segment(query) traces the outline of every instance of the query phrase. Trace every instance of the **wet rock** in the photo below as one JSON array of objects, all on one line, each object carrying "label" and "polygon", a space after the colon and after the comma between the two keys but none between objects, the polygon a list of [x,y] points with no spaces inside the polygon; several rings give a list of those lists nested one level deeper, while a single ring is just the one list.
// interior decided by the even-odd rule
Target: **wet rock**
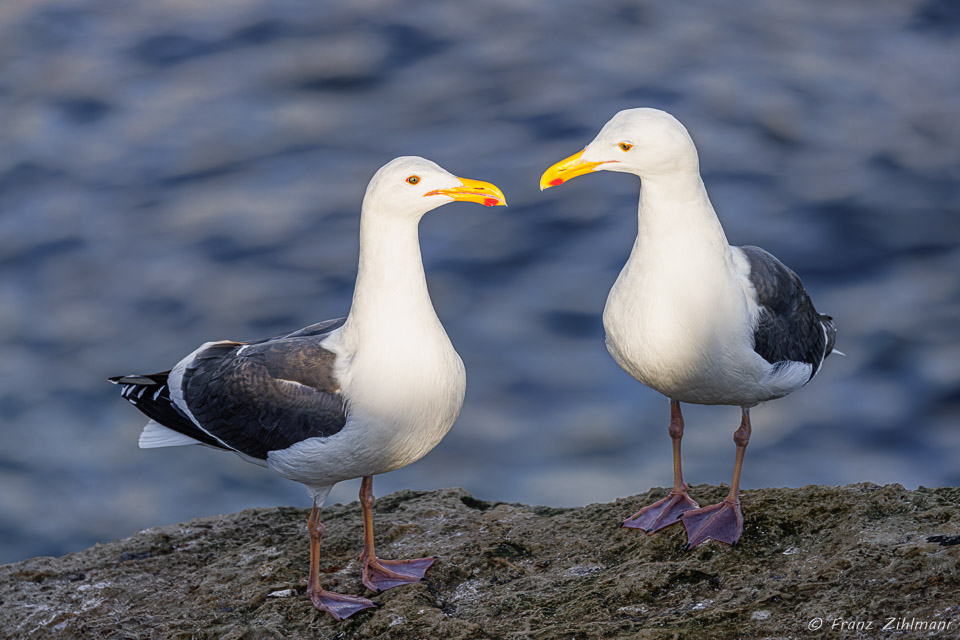
[{"label": "wet rock", "polygon": [[[835,621],[872,624],[844,628],[844,637],[869,637],[891,617],[960,627],[960,545],[955,545],[960,488],[919,489],[863,484],[837,488],[820,486],[744,491],[745,532],[736,548],[705,545],[688,552],[681,526],[650,536],[619,528],[618,523],[640,506],[666,494],[662,488],[611,503],[562,510],[480,501],[459,489],[396,493],[380,499],[375,507],[379,554],[388,559],[440,555],[426,581],[371,597],[380,607],[338,623],[315,610],[305,596],[307,559],[306,510],[291,508],[258,509],[144,530],[131,537],[58,558],[42,557],[0,567],[0,636],[14,638],[412,638],[555,638],[620,637],[709,639],[805,636],[818,618],[827,630]],[[327,589],[359,594],[360,514],[357,503],[326,508],[322,582]],[[702,504],[723,497],[725,488],[699,485],[691,491]]]}]

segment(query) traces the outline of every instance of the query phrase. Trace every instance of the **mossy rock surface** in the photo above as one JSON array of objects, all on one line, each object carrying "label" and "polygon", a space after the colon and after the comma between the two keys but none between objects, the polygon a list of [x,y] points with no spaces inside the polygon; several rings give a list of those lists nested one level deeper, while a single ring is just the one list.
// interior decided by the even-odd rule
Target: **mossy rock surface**
[{"label": "mossy rock surface", "polygon": [[[376,501],[377,553],[388,559],[440,555],[424,583],[394,589],[371,598],[381,606],[339,623],[316,611],[305,596],[308,547],[305,526],[309,510],[290,508],[258,509],[146,530],[127,538],[58,558],[40,557],[0,567],[0,638],[180,638],[254,639],[269,638],[646,638],[650,639],[960,637],[960,488],[918,489],[864,484],[837,488],[816,486],[742,492],[745,532],[739,546],[725,549],[710,543],[686,552],[682,525],[649,536],[617,526],[637,508],[667,494],[663,488],[607,504],[561,509],[479,501],[460,489],[395,493]],[[322,584],[344,593],[362,593],[359,562],[361,524],[358,504],[326,507]],[[879,630],[890,617],[952,625],[941,633],[913,630],[892,634]],[[725,488],[700,485],[690,492],[703,505],[723,498]],[[872,621],[872,629],[831,630],[835,619],[854,623]],[[807,627],[814,618],[823,619],[824,629],[812,632]]]}]

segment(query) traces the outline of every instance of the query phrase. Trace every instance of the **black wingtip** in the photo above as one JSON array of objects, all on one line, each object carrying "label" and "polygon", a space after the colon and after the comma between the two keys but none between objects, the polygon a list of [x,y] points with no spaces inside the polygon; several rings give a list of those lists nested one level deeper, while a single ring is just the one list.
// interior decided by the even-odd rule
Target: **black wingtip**
[{"label": "black wingtip", "polygon": [[113,384],[122,385],[130,385],[151,386],[162,385],[166,384],[169,371],[152,374],[134,374],[111,377],[106,379]]},{"label": "black wingtip", "polygon": [[826,335],[826,343],[824,359],[835,351],[835,347],[837,339],[837,328],[833,318],[831,316],[823,314],[818,314]]},{"label": "black wingtip", "polygon": [[151,377],[140,375],[128,375],[124,376],[108,377],[108,381],[114,384],[150,385],[150,386],[159,384],[161,383]]}]

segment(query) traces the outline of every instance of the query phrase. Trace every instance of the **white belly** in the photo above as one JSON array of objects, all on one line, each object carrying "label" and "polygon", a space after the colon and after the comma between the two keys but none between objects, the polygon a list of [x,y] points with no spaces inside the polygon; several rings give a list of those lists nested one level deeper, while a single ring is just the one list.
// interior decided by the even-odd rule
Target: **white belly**
[{"label": "white belly", "polygon": [[642,383],[677,401],[704,404],[754,404],[770,397],[763,382],[770,374],[770,365],[752,350],[751,309],[739,283],[725,275],[726,271],[694,263],[674,263],[668,269],[632,264],[631,258],[609,294],[603,316],[608,350],[621,367]]},{"label": "white belly", "polygon": [[462,362],[444,333],[440,336],[433,330],[428,338],[410,339],[409,334],[388,345],[365,342],[360,349],[351,353],[335,339],[323,345],[337,352],[344,365],[338,374],[347,409],[347,423],[341,431],[330,437],[309,439],[281,452],[270,452],[269,466],[285,477],[313,486],[328,485],[344,480],[391,471],[416,461],[435,447],[450,429],[459,414],[465,393],[466,375]]}]

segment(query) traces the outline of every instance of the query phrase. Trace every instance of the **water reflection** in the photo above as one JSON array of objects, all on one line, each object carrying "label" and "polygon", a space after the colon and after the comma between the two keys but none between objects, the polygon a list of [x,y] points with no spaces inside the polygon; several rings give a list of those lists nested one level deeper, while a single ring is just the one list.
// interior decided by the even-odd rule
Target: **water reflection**
[{"label": "water reflection", "polygon": [[[423,220],[421,243],[435,305],[470,372],[462,418],[441,446],[418,464],[377,479],[376,491],[461,485],[480,497],[564,505],[607,500],[671,481],[666,400],[629,379],[605,353],[599,313],[635,234],[636,181],[608,174],[541,195],[536,182],[544,167],[584,145],[616,110],[643,105],[669,109],[687,124],[699,146],[705,180],[732,242],[765,246],[801,274],[820,309],[837,317],[845,359],[833,358],[811,387],[758,409],[743,482],[746,487],[875,481],[919,485],[960,484],[960,259],[958,86],[954,71],[960,43],[942,2],[834,7],[830,12],[749,2],[736,16],[705,1],[652,7],[626,0],[595,6],[555,1],[548,11],[503,0],[480,5],[255,3],[237,1],[202,5],[14,3],[0,15],[0,40],[8,50],[0,80],[3,150],[0,161],[0,562],[69,551],[145,527],[249,506],[308,503],[301,487],[203,447],[140,452],[135,446],[142,419],[104,380],[111,374],[164,369],[208,338],[258,338],[347,313],[356,268],[358,207],[366,181],[394,155],[423,154],[455,172],[498,183],[512,204],[505,212],[451,206]],[[692,482],[728,482],[736,408],[688,408],[685,468]],[[353,500],[358,487],[346,482],[331,500]]]}]

